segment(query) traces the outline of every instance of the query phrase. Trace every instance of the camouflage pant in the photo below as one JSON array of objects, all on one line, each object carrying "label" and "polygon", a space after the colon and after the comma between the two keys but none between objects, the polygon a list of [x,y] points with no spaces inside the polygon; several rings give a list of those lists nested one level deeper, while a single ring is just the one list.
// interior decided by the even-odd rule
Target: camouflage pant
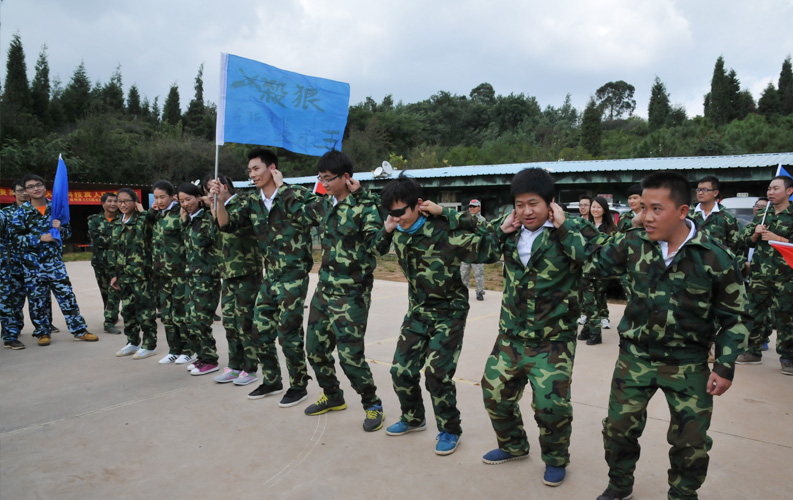
[{"label": "camouflage pant", "polygon": [[709,461],[708,454],[713,442],[707,435],[713,408],[713,398],[705,391],[710,371],[706,364],[671,366],[642,360],[621,351],[613,374],[607,419],[603,419],[603,431],[606,461],[609,467],[609,485],[618,490],[632,489],[634,481],[633,475],[640,451],[638,440],[646,424],[648,402],[658,389],[664,392],[670,411],[670,423],[666,439],[672,447],[669,452],[670,466],[668,473],[669,490],[668,497],[672,499],[697,499],[696,491],[705,480]]},{"label": "camouflage pant", "polygon": [[[120,288],[119,293],[121,300],[121,314],[124,320],[124,332],[130,345],[141,345],[142,349],[155,350],[157,343],[157,330],[155,314],[155,303],[151,289],[151,284],[148,279],[120,276],[117,282]],[[141,344],[141,330],[143,335]]]},{"label": "camouflage pant", "polygon": [[790,299],[793,294],[793,283],[784,283],[777,281],[752,280],[748,291],[752,320],[749,326],[749,347],[746,351],[757,356],[762,356],[762,348],[766,333],[766,328],[776,327],[776,351],[781,358],[793,360],[793,303]]},{"label": "camouflage pant", "polygon": [[213,365],[218,365],[218,358],[215,341],[212,330],[213,318],[215,308],[218,303],[220,291],[220,280],[214,277],[201,275],[189,275],[187,279],[185,295],[189,298],[187,312],[188,336],[191,349],[195,352],[199,361]]},{"label": "camouflage pant", "polygon": [[2,326],[2,341],[17,340],[24,324],[24,319],[23,308],[25,300],[25,292],[23,280],[21,276],[13,276],[9,275],[0,279],[0,323]]},{"label": "camouflage pant", "polygon": [[228,367],[234,370],[247,370],[243,359],[245,355],[244,339],[253,335],[254,307],[262,279],[261,274],[224,279],[221,299],[222,309],[222,319],[228,345],[229,355]]},{"label": "camouflage pant", "polygon": [[311,301],[306,338],[307,357],[315,373],[318,383],[328,397],[343,397],[336,374],[333,352],[338,345],[339,362],[354,390],[361,396],[364,409],[382,403],[376,394],[376,389],[370,369],[364,355],[364,338],[369,310],[371,289],[362,293],[348,294],[341,292],[334,294],[326,292],[320,283]]},{"label": "camouflage pant", "polygon": [[464,285],[468,288],[470,280],[470,274],[472,267],[475,280],[477,293],[484,292],[484,264],[472,264],[463,262],[460,265],[461,278]]},{"label": "camouflage pant", "polygon": [[294,281],[274,281],[266,278],[260,287],[255,306],[254,327],[255,335],[245,344],[246,362],[252,362],[251,373],[255,373],[259,362],[262,364],[262,378],[264,383],[275,384],[281,382],[281,374],[276,345],[276,338],[281,346],[288,370],[290,387],[306,389],[309,380],[304,343],[303,310],[308,288],[308,276]]},{"label": "camouflage pant", "polygon": [[184,276],[169,277],[160,275],[155,281],[159,291],[158,305],[165,331],[170,354],[178,355],[192,353],[188,330],[186,298],[185,294],[186,280]]},{"label": "camouflage pant", "polygon": [[401,421],[414,426],[425,420],[425,411],[420,386],[420,370],[425,367],[425,385],[431,396],[437,427],[439,431],[458,435],[462,434],[460,413],[457,407],[456,389],[453,377],[455,373],[462,345],[467,312],[441,315],[437,313],[414,311],[409,311],[403,322],[400,336],[395,351],[391,373],[394,389],[400,401],[401,413]]},{"label": "camouflage pant", "polygon": [[531,345],[499,335],[486,364],[482,381],[482,388],[485,406],[497,437],[499,449],[515,455],[529,453],[529,446],[518,402],[522,397],[525,386],[530,383],[532,391],[532,407],[540,432],[539,438],[543,463],[561,468],[569,463],[569,445],[572,427],[571,380],[576,343],[572,342],[545,342],[538,345]]},{"label": "camouflage pant", "polygon": [[582,314],[587,315],[587,321],[581,332],[593,336],[601,334],[601,319],[608,319],[609,315],[607,300],[607,293],[608,281],[599,279],[581,279],[581,296],[582,300],[581,305]]},{"label": "camouflage pant", "polygon": [[95,266],[93,268],[102,299],[104,308],[104,325],[106,327],[115,325],[118,319],[120,302],[119,292],[110,286],[110,281],[115,275],[115,269]]},{"label": "camouflage pant", "polygon": [[87,331],[87,325],[79,310],[69,277],[62,262],[56,262],[46,269],[25,270],[25,284],[31,315],[31,320],[34,326],[34,336],[51,335],[52,323],[51,299],[50,292],[54,295],[65,318],[69,331],[74,335],[82,334]]}]

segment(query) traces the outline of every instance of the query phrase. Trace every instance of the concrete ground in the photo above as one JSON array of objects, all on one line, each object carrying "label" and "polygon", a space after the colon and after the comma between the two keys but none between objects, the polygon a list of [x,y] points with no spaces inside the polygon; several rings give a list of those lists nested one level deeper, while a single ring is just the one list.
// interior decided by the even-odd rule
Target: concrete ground
[{"label": "concrete ground", "polygon": [[[612,329],[605,332],[603,345],[587,346],[579,342],[573,378],[574,416],[570,464],[566,481],[555,489],[541,484],[543,469],[527,391],[522,405],[532,446],[530,459],[495,466],[482,463],[481,456],[498,445],[483,406],[479,384],[485,360],[495,340],[501,293],[488,291],[483,302],[472,301],[458,373],[458,398],[465,428],[458,451],[446,458],[434,455],[436,431],[430,420],[427,431],[391,438],[382,430],[369,434],[360,429],[364,416],[359,400],[342,374],[348,410],[315,417],[306,416],[302,410],[320,394],[314,381],[309,388],[310,401],[288,409],[278,408],[279,396],[252,401],[245,397],[259,382],[246,387],[215,384],[211,376],[190,376],[183,367],[156,363],[168,351],[160,325],[158,356],[142,360],[115,357],[113,353],[126,343],[123,336],[102,333],[101,299],[88,261],[67,264],[82,311],[100,342],[73,342],[56,307],[54,324],[62,330],[48,347],[38,347],[30,336],[32,329],[28,321],[21,338],[28,348],[20,351],[0,350],[0,499],[154,498],[160,497],[328,499],[401,498],[477,498],[594,499],[607,485],[607,468],[602,455],[601,420],[606,414],[611,373],[617,354],[617,326],[624,308],[610,304]],[[710,433],[714,441],[708,478],[701,491],[702,499],[790,498],[793,442],[793,378],[780,375],[778,355],[769,350],[761,366],[738,366],[734,387],[717,401]],[[377,281],[374,288],[365,350],[386,411],[386,426],[398,420],[399,406],[390,382],[389,368],[407,298],[407,284]],[[660,394],[651,401],[633,497],[640,500],[666,498],[668,410]],[[228,360],[222,325],[213,326],[222,362]],[[429,417],[433,414],[425,393]]]}]

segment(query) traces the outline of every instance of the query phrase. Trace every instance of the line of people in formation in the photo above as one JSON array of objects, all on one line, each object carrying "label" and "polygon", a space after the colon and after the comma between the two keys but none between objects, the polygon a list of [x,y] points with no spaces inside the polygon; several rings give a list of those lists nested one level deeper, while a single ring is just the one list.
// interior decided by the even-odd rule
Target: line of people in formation
[{"label": "line of people in formation", "polygon": [[[157,345],[155,310],[160,309],[169,351],[158,363],[185,365],[193,376],[219,372],[219,359],[210,327],[219,296],[230,358],[215,382],[247,385],[262,380],[247,398],[259,399],[285,392],[278,406],[293,407],[308,398],[308,362],[323,393],[303,411],[310,416],[347,409],[333,354],[362,402],[365,432],[382,429],[386,415],[363,350],[376,256],[393,250],[408,281],[409,301],[390,372],[400,406],[400,417],[384,430],[390,436],[400,436],[428,428],[419,379],[423,370],[438,430],[434,452],[447,456],[457,449],[462,433],[454,381],[469,306],[467,289],[460,279],[460,262],[491,263],[503,259],[504,287],[497,339],[485,366],[481,386],[498,445],[482,458],[489,465],[527,458],[529,446],[519,405],[526,385],[530,385],[546,485],[561,485],[568,465],[572,415],[570,392],[579,313],[579,290],[597,295],[603,279],[620,277],[627,293],[627,306],[619,326],[620,344],[603,431],[610,480],[599,500],[630,498],[647,404],[658,388],[665,394],[670,412],[669,499],[693,499],[706,476],[711,439],[707,434],[715,397],[724,393],[732,383],[736,362],[759,362],[763,342],[774,321],[783,373],[791,374],[793,337],[790,300],[793,274],[767,242],[793,238],[793,178],[775,177],[768,187],[769,207],[739,234],[734,218],[717,203],[718,179],[706,176],[696,187],[698,206],[690,208],[690,183],[677,172],[655,172],[630,189],[630,211],[613,228],[606,201],[595,197],[587,218],[570,218],[554,200],[555,182],[545,170],[532,168],[517,173],[511,183],[514,211],[489,223],[424,200],[419,182],[403,174],[388,183],[377,196],[354,179],[352,161],[343,153],[331,150],[318,161],[318,178],[328,195],[319,197],[303,187],[284,184],[275,153],[258,147],[249,153],[248,174],[256,189],[249,195],[237,194],[227,177],[207,178],[202,189],[193,184],[154,183],[154,205],[145,212],[134,191],[124,188],[103,198],[104,211],[89,222],[98,282],[105,302],[105,330],[111,331],[120,301],[126,343],[115,355],[143,359],[154,355]],[[75,339],[92,340],[73,298],[57,244],[47,236],[49,209],[42,179],[30,175],[21,182],[31,201],[2,214],[4,269],[3,294],[3,338],[6,346],[18,340],[19,296],[27,292],[40,345],[52,328],[39,288],[53,289]],[[312,261],[311,227],[318,227],[323,256],[304,334],[302,319]],[[275,341],[282,345],[289,381],[282,380]],[[585,312],[589,340],[600,326]],[[711,370],[707,351],[713,343],[715,359]],[[22,286],[7,277],[21,274]]]}]

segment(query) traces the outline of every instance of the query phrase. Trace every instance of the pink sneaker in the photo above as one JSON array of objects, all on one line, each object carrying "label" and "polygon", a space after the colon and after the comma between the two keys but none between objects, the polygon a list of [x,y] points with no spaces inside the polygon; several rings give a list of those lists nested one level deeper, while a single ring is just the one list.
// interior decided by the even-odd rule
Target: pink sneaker
[{"label": "pink sneaker", "polygon": [[190,373],[195,376],[199,375],[203,375],[217,371],[219,369],[218,365],[214,365],[205,363],[198,361],[195,367]]}]

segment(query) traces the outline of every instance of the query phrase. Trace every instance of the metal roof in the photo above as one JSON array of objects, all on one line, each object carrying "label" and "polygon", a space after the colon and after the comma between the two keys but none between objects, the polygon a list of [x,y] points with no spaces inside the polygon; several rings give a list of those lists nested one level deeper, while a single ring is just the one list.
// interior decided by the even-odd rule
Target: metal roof
[{"label": "metal roof", "polygon": [[[410,176],[417,179],[426,178],[463,177],[489,175],[512,175],[526,168],[535,167],[543,168],[552,173],[598,172],[621,171],[634,171],[686,170],[690,169],[711,170],[730,168],[742,168],[765,167],[781,165],[793,165],[793,152],[715,156],[647,158],[603,160],[542,162],[489,165],[452,166],[424,169],[411,169],[407,171]],[[355,172],[354,177],[360,181],[385,180],[396,177],[400,171],[395,171],[391,177],[382,177],[375,179],[372,172]],[[292,184],[312,184],[317,180],[315,175],[310,176],[286,178],[285,181]],[[233,183],[237,187],[251,186],[249,181]]]}]

